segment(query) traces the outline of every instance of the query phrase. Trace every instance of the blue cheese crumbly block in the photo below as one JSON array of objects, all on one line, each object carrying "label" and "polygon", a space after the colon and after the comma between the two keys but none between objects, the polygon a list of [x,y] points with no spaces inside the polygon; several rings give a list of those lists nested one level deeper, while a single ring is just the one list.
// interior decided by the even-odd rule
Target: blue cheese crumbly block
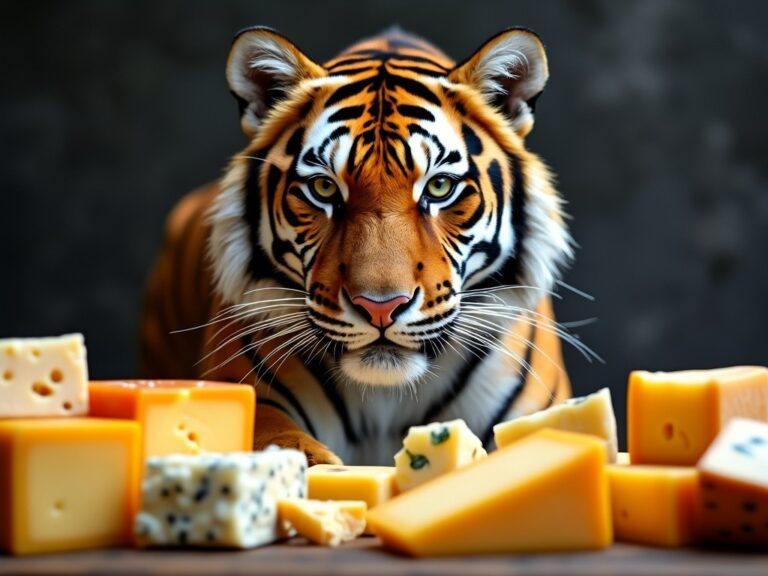
[{"label": "blue cheese crumbly block", "polygon": [[412,426],[403,441],[403,447],[395,456],[395,481],[399,490],[403,492],[445,473],[469,464],[487,456],[480,439],[474,434],[462,419],[442,423],[438,422],[420,426]]},{"label": "blue cheese crumbly block", "polygon": [[219,547],[251,548],[271,543],[284,536],[279,527],[277,501],[284,498],[307,498],[307,460],[302,452],[271,446],[262,452],[188,455],[173,455],[148,458],[146,475],[142,485],[142,508],[135,519],[135,533],[140,546]]}]

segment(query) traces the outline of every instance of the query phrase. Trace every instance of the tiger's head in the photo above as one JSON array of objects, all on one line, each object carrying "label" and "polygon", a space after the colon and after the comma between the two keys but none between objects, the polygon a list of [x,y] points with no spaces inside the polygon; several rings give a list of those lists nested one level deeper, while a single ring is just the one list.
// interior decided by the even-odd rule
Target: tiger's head
[{"label": "tiger's head", "polygon": [[458,66],[427,42],[398,31],[360,43],[321,66],[281,35],[267,28],[251,28],[237,35],[228,58],[227,79],[240,107],[242,128],[251,142],[230,164],[212,213],[210,252],[218,295],[229,304],[259,301],[254,291],[272,281],[285,288],[300,317],[314,335],[292,351],[329,350],[320,340],[333,344],[333,360],[342,375],[354,383],[389,386],[412,383],[423,376],[461,312],[462,297],[475,287],[501,284],[527,287],[509,293],[520,307],[532,307],[556,279],[558,268],[571,254],[570,239],[563,221],[560,201],[544,163],[525,148],[524,139],[534,124],[534,105],[548,78],[547,59],[540,39],[530,31],[515,28],[496,35]]}]

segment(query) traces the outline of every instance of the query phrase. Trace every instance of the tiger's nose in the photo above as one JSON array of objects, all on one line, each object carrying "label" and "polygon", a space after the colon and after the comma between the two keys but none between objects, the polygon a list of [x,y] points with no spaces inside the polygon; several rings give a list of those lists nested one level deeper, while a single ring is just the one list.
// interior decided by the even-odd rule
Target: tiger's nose
[{"label": "tiger's nose", "polygon": [[401,295],[383,300],[376,300],[364,295],[358,295],[351,299],[352,303],[367,316],[369,321],[373,326],[381,328],[386,328],[394,323],[394,316],[396,312],[400,312],[406,308],[411,299],[409,296]]}]

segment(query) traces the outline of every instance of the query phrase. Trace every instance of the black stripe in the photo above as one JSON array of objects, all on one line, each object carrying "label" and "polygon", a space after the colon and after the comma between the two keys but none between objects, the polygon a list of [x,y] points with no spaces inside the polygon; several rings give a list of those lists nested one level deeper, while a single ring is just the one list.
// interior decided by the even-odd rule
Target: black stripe
[{"label": "black stripe", "polygon": [[328,120],[330,122],[343,121],[358,118],[363,114],[365,106],[361,105],[350,106],[341,108],[331,115]]},{"label": "black stripe", "polygon": [[416,66],[402,66],[389,62],[388,65],[391,69],[406,71],[411,72],[422,75],[433,77],[441,77],[445,76],[445,72],[441,71],[432,70],[427,68]]},{"label": "black stripe", "polygon": [[272,407],[283,412],[292,419],[292,416],[288,410],[283,406],[279,403],[273,400],[266,398],[258,398],[257,410],[258,412],[258,406],[261,405],[271,406]]},{"label": "black stripe", "polygon": [[317,311],[311,308],[308,308],[309,315],[319,320],[333,325],[345,327],[354,327],[354,324],[347,322],[328,316]]},{"label": "black stripe", "polygon": [[401,104],[396,107],[398,111],[402,116],[412,118],[430,121],[434,121],[435,119],[434,115],[424,107],[405,104]]},{"label": "black stripe", "polygon": [[494,425],[502,420],[509,411],[511,407],[526,387],[530,370],[532,355],[536,334],[536,325],[534,324],[531,328],[529,336],[529,341],[521,368],[518,383],[510,392],[502,405],[492,417],[489,425],[482,438],[483,445],[488,445],[492,436]]},{"label": "black stripe", "polygon": [[359,437],[353,426],[345,403],[335,387],[334,381],[329,382],[322,365],[315,361],[306,364],[306,368],[310,371],[336,412],[342,424],[343,429],[348,441],[353,444],[359,443]]}]

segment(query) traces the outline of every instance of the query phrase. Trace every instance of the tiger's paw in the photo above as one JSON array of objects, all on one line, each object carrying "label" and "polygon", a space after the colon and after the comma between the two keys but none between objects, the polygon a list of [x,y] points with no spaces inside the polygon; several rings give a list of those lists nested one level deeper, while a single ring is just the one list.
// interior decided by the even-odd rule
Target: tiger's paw
[{"label": "tiger's paw", "polygon": [[304,432],[296,431],[282,433],[271,439],[270,443],[275,444],[283,448],[289,448],[298,450],[304,452],[307,458],[309,467],[318,464],[328,464],[339,465],[343,464],[342,460],[327,447]]}]

